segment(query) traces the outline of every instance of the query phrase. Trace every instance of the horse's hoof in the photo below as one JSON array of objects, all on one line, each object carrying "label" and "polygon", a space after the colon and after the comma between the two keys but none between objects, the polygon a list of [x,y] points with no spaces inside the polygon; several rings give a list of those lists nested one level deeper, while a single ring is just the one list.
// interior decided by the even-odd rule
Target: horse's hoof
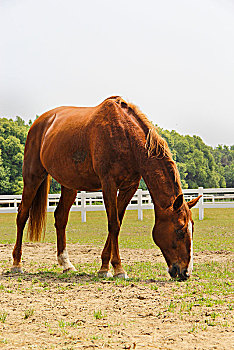
[{"label": "horse's hoof", "polygon": [[129,278],[126,272],[122,273],[119,273],[115,275],[114,274],[114,278],[123,279],[127,279],[125,280],[129,279]]},{"label": "horse's hoof", "polygon": [[14,273],[23,273],[23,270],[21,266],[12,266],[11,268],[11,272]]},{"label": "horse's hoof", "polygon": [[99,277],[110,278],[114,277],[113,276],[111,272],[109,271],[99,271],[98,274]]},{"label": "horse's hoof", "polygon": [[77,271],[75,267],[73,266],[70,267],[65,269],[64,268],[63,273],[71,272],[76,271]]}]

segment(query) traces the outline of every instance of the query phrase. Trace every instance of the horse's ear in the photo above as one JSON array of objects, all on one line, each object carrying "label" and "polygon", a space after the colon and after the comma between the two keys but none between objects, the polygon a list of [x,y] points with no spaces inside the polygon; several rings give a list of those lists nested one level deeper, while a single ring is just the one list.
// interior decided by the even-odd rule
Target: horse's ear
[{"label": "horse's ear", "polygon": [[173,209],[176,211],[181,208],[182,205],[184,200],[183,195],[184,194],[179,194],[181,195],[178,195],[173,204]]},{"label": "horse's ear", "polygon": [[189,208],[190,209],[196,205],[199,200],[202,196],[203,195],[200,195],[196,198],[195,198],[192,200],[188,202],[187,203],[187,204]]}]

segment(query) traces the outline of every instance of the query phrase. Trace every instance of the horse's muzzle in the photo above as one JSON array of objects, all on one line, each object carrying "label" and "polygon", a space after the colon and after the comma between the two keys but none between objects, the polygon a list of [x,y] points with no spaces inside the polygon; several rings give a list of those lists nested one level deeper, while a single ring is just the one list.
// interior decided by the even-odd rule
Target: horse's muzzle
[{"label": "horse's muzzle", "polygon": [[171,268],[169,269],[169,273],[172,278],[174,278],[178,277],[180,281],[182,281],[187,280],[190,276],[190,274],[189,274],[187,269],[183,269],[182,272],[177,264],[173,264]]}]

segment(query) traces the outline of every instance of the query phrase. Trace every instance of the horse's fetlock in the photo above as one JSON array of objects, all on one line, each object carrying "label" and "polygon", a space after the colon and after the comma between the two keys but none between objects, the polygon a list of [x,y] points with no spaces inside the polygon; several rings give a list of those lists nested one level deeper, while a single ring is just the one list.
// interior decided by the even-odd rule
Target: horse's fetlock
[{"label": "horse's fetlock", "polygon": [[119,266],[121,265],[120,260],[114,259],[110,261],[112,262],[111,263],[114,269],[115,269]]}]

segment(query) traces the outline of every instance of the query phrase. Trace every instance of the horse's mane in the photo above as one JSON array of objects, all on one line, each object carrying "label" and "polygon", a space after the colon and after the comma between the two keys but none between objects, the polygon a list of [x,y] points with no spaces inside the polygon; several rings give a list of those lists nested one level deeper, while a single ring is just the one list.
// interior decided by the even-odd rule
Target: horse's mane
[{"label": "horse's mane", "polygon": [[157,158],[161,158],[166,157],[173,161],[172,156],[166,141],[159,135],[156,128],[148,119],[145,114],[141,112],[141,111],[135,104],[129,103],[124,100],[119,96],[112,96],[104,100],[114,100],[118,104],[129,114],[133,116],[140,125],[144,131],[146,136],[146,142],[145,147],[148,152],[148,156],[156,156]]}]

